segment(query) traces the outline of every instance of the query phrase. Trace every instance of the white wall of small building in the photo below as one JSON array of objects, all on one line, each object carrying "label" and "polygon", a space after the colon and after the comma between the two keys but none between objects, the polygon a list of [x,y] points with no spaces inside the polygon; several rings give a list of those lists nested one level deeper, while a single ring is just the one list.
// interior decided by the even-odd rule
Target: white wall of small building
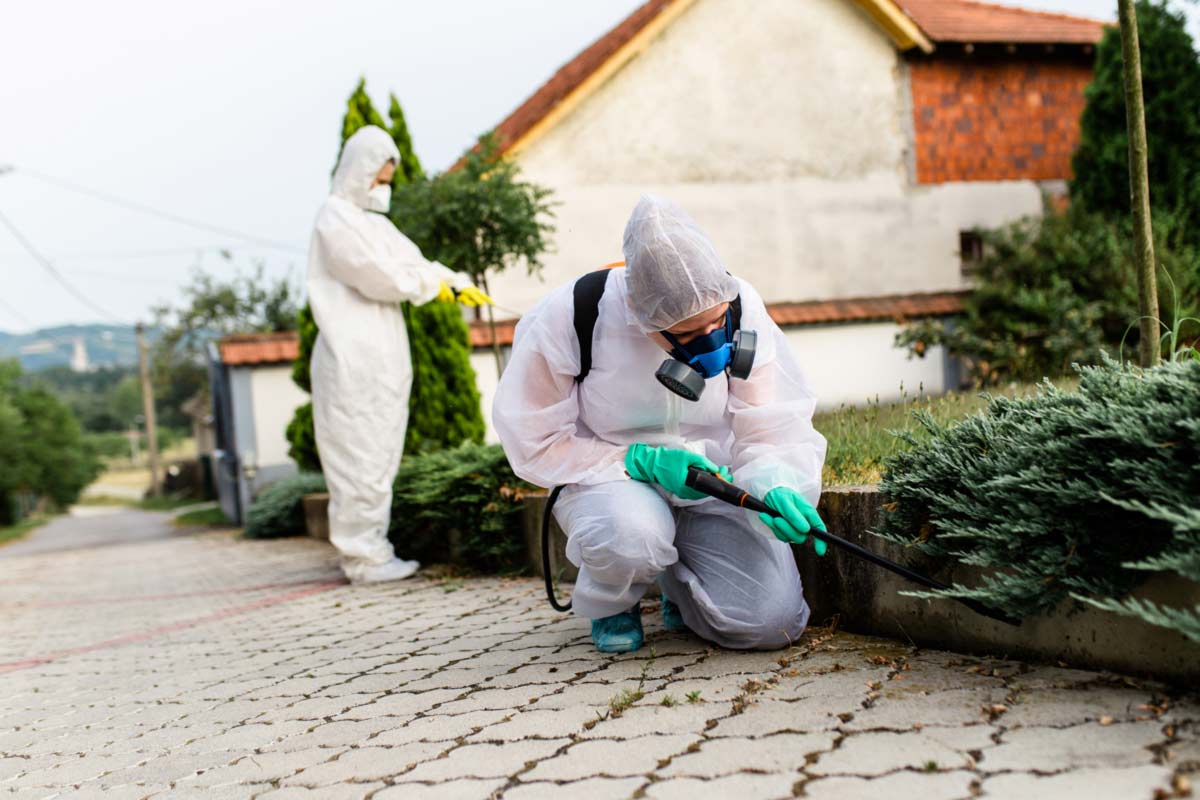
[{"label": "white wall of small building", "polygon": [[866,323],[790,327],[783,330],[818,397],[818,410],[831,410],[843,406],[863,406],[869,401],[891,402],[921,394],[938,395],[956,387],[948,385],[947,355],[942,347],[930,347],[923,358],[909,358],[907,351],[895,347],[893,341],[901,327],[892,321]]},{"label": "white wall of small building", "polygon": [[920,186],[910,180],[910,105],[902,58],[878,26],[849,0],[698,0],[641,53],[570,114],[516,156],[527,177],[555,191],[556,252],[546,257],[543,281],[511,269],[490,284],[499,305],[525,313],[551,288],[620,257],[623,226],[639,195],[656,192],[680,203],[710,235],[730,270],[754,284],[769,303],[961,289],[958,231],[979,225],[991,226],[1041,212],[1040,189],[1031,181]]},{"label": "white wall of small building", "polygon": [[290,444],[287,439],[286,428],[297,408],[310,400],[309,396],[295,384],[291,377],[291,363],[280,365],[261,366],[252,369],[250,384],[252,409],[254,416],[256,459],[259,467],[263,467],[291,462],[288,452]]}]

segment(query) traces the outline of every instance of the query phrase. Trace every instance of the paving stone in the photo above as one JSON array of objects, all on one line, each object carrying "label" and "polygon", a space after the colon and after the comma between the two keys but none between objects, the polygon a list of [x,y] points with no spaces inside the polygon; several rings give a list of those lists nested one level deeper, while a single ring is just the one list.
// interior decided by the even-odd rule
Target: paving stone
[{"label": "paving stone", "polygon": [[1151,701],[1151,693],[1125,688],[1096,687],[1083,691],[1063,691],[1059,689],[1043,689],[1020,692],[1003,717],[1003,726],[1008,727],[1031,726],[1049,726],[1060,727],[1098,720],[1108,717],[1115,721],[1132,721],[1139,716],[1145,716],[1147,712],[1137,707]]},{"label": "paving stone", "polygon": [[813,780],[804,785],[805,797],[815,800],[876,800],[883,797],[899,800],[957,800],[971,796],[970,784],[976,778],[972,773],[965,771],[937,772],[918,772],[902,771],[874,778],[844,777],[830,777]]},{"label": "paving stone", "polygon": [[1124,769],[1114,768],[1080,769],[1049,776],[1014,773],[987,778],[982,785],[985,796],[992,800],[1027,800],[1031,798],[1086,798],[1090,800],[1129,800],[1133,798],[1153,798],[1157,789],[1169,789],[1172,774],[1170,768],[1156,765],[1144,765]]},{"label": "paving stone", "polygon": [[325,800],[361,800],[368,797],[378,797],[382,795],[377,793],[386,786],[381,783],[359,783],[353,784],[328,785],[315,788],[293,786],[269,789],[255,796],[255,800]]},{"label": "paving stone", "polygon": [[[238,800],[247,800],[271,791],[274,787],[268,783],[260,784],[233,784],[216,787],[176,787],[163,789],[151,795],[146,787],[134,786],[125,786],[106,789],[101,796],[105,799],[126,797],[130,800],[141,800],[149,795],[157,800]],[[87,796],[88,787],[84,785],[78,790],[81,796]]]},{"label": "paving stone", "polygon": [[835,751],[822,753],[807,770],[811,775],[845,775],[874,776],[900,769],[957,769],[971,766],[973,761],[970,752],[991,746],[993,729],[985,724],[955,728],[929,728],[905,733],[889,732],[865,732],[847,736]]},{"label": "paving stone", "polygon": [[[875,729],[892,729],[903,730],[934,726],[963,726],[987,721],[989,717],[982,709],[1004,703],[1005,695],[1003,689],[977,688],[939,691],[934,693],[908,692],[885,685],[870,707],[854,710],[852,719],[840,726],[843,730],[856,731]],[[1004,715],[1004,724],[1009,724],[1008,716]]]},{"label": "paving stone", "polygon": [[986,752],[979,768],[988,772],[1008,770],[1057,771],[1069,767],[1131,767],[1151,763],[1154,754],[1146,747],[1166,741],[1157,722],[1111,724],[1107,727],[1092,723],[1066,728],[1022,728],[1005,731],[999,745]]},{"label": "paving stone", "polygon": [[538,698],[557,690],[555,686],[537,684],[528,686],[503,689],[479,689],[458,700],[450,701],[438,707],[440,712],[450,714],[481,710],[510,709],[521,707],[537,701]]},{"label": "paving stone", "polygon": [[[575,781],[569,784],[569,792],[571,800],[608,800],[630,797],[648,782],[644,777],[622,779],[608,778],[594,778]],[[563,797],[564,786],[556,783],[548,782],[538,782],[519,785],[504,792],[502,800],[559,800]]]},{"label": "paving stone", "polygon": [[394,747],[364,747],[346,751],[336,759],[323,762],[307,768],[282,780],[282,786],[326,786],[343,782],[380,780],[405,772],[410,766],[437,757],[446,747],[439,743],[411,743]]},{"label": "paving stone", "polygon": [[783,732],[811,732],[832,730],[841,725],[841,720],[831,711],[826,703],[816,697],[797,701],[761,700],[745,706],[740,714],[722,716],[708,732],[709,736],[715,738],[735,736],[760,736]]},{"label": "paving stone", "polygon": [[449,741],[468,736],[478,729],[483,729],[510,716],[513,712],[506,710],[490,710],[451,715],[434,714],[412,720],[402,727],[387,730],[370,741],[372,745],[388,746],[416,741]]},{"label": "paving stone", "polygon": [[344,753],[346,749],[332,748],[309,748],[311,749],[247,754],[226,765],[215,766],[181,781],[180,786],[211,787],[231,783],[269,783],[289,776],[301,770],[330,760]]},{"label": "paving stone", "polygon": [[504,786],[507,781],[503,779],[484,780],[480,779],[459,779],[436,784],[407,783],[387,788],[372,796],[375,800],[488,800],[496,790]]},{"label": "paving stone", "polygon": [[677,734],[688,733],[701,734],[708,728],[710,720],[721,718],[731,713],[731,703],[712,703],[682,704],[670,707],[660,705],[643,705],[639,704],[627,709],[618,717],[610,713],[607,719],[598,722],[592,727],[579,733],[582,738],[597,738],[626,739],[654,734]]},{"label": "paving stone", "polygon": [[890,671],[887,667],[866,669],[842,670],[820,675],[801,673],[793,676],[788,674],[791,670],[782,670],[778,683],[763,692],[772,699],[787,700],[822,697],[831,704],[857,706],[866,698],[872,684],[883,685]]},{"label": "paving stone", "polygon": [[374,701],[349,710],[339,715],[336,719],[372,719],[385,716],[403,717],[412,717],[429,711],[443,703],[451,702],[463,693],[459,689],[447,689],[413,693],[402,691],[375,699]]},{"label": "paving stone", "polygon": [[809,755],[829,749],[835,740],[834,734],[833,733],[783,734],[755,740],[739,738],[716,739],[702,743],[698,750],[675,758],[667,767],[659,770],[659,774],[666,776],[714,777],[739,771],[788,772],[803,768]]},{"label": "paving stone", "polygon": [[798,773],[785,772],[769,775],[737,774],[711,779],[683,778],[667,778],[648,787],[644,795],[652,800],[721,800],[737,797],[771,800],[775,798],[792,798],[793,788],[803,777]]},{"label": "paving stone", "polygon": [[530,705],[528,709],[566,709],[583,705],[603,709],[608,707],[613,700],[625,692],[641,691],[645,696],[663,687],[663,681],[648,681],[644,683],[637,681],[623,681],[618,683],[608,684],[601,683],[573,684],[560,691],[540,696],[535,703]]},{"label": "paving stone", "polygon": [[509,720],[490,725],[467,737],[468,741],[476,742],[485,741],[518,741],[531,738],[556,738],[569,737],[585,733],[584,724],[598,720],[596,709],[585,705],[561,710],[538,709],[515,712]]},{"label": "paving stone", "polygon": [[444,781],[462,777],[490,778],[511,776],[522,770],[529,762],[538,762],[548,758],[571,740],[565,739],[554,739],[497,744],[485,743],[464,745],[451,750],[446,757],[424,763],[399,778],[398,782],[424,781]]},{"label": "paving stone", "polygon": [[554,758],[543,760],[531,770],[521,776],[522,781],[570,781],[599,776],[618,777],[649,775],[663,762],[699,741],[698,736],[648,736],[625,741],[603,740],[582,741],[574,744],[564,753]]}]

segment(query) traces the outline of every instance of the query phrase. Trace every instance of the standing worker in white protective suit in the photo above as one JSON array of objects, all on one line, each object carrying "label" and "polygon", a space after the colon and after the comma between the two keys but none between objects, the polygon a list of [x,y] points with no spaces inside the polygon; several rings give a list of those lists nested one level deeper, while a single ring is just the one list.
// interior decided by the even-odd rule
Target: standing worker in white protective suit
[{"label": "standing worker in white protective suit", "polygon": [[420,564],[397,558],[387,536],[391,509],[392,487],[403,449],[409,409],[412,368],[406,327],[399,304],[458,299],[469,306],[491,301],[468,278],[422,256],[418,248],[385,217],[390,201],[390,184],[400,155],[391,137],[378,126],[366,126],[347,139],[332,180],[331,193],[318,215],[310,247],[307,292],[319,332],[310,366],[316,442],[330,495],[330,540],[341,553],[343,571],[352,582],[373,582],[408,578]]},{"label": "standing worker in white protective suit", "polygon": [[[666,200],[645,196],[636,206],[624,233],[625,268],[612,269],[603,280],[592,337],[590,368],[580,380],[582,350],[575,327],[577,290],[573,283],[552,293],[518,323],[512,355],[495,398],[493,421],[517,475],[542,487],[565,486],[553,514],[568,535],[567,556],[580,570],[573,594],[574,612],[592,620],[592,639],[606,653],[635,650],[643,644],[639,600],[657,578],[663,590],[663,618],[667,629],[689,628],[704,638],[729,648],[776,648],[798,639],[810,616],[791,549],[785,542],[802,543],[812,528],[825,529],[814,508],[819,496],[825,441],[810,423],[816,400],[785,339],[752,286],[728,274],[710,241],[681,209]],[[735,482],[761,497],[783,517],[757,516],[706,497],[683,484],[689,466],[729,475]],[[826,544],[814,537],[814,548],[822,555]]]}]

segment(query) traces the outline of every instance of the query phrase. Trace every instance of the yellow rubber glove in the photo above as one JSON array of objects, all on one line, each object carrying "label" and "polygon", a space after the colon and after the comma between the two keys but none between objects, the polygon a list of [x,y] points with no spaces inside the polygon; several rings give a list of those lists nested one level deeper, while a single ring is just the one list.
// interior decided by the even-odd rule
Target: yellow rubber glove
[{"label": "yellow rubber glove", "polygon": [[444,281],[442,281],[435,299],[440,302],[454,302],[456,299],[455,291]]},{"label": "yellow rubber glove", "polygon": [[472,285],[458,291],[457,296],[458,301],[469,307],[476,307],[484,305],[493,305],[494,301],[486,294],[476,287]]}]

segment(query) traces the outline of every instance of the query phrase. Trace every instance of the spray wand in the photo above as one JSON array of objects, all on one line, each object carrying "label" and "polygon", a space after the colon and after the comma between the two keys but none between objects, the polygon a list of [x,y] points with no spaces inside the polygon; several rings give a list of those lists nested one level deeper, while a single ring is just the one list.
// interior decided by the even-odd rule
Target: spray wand
[{"label": "spray wand", "polygon": [[[782,516],[760,499],[713,473],[691,466],[685,482],[687,486],[723,502],[758,512],[764,512],[774,517]],[[948,590],[952,587],[875,553],[857,544],[827,532],[814,529],[810,534],[859,558],[881,567],[925,587],[937,590]],[[985,605],[971,598],[953,597],[956,601],[983,616],[1014,626],[1020,626],[1020,620]]]}]

